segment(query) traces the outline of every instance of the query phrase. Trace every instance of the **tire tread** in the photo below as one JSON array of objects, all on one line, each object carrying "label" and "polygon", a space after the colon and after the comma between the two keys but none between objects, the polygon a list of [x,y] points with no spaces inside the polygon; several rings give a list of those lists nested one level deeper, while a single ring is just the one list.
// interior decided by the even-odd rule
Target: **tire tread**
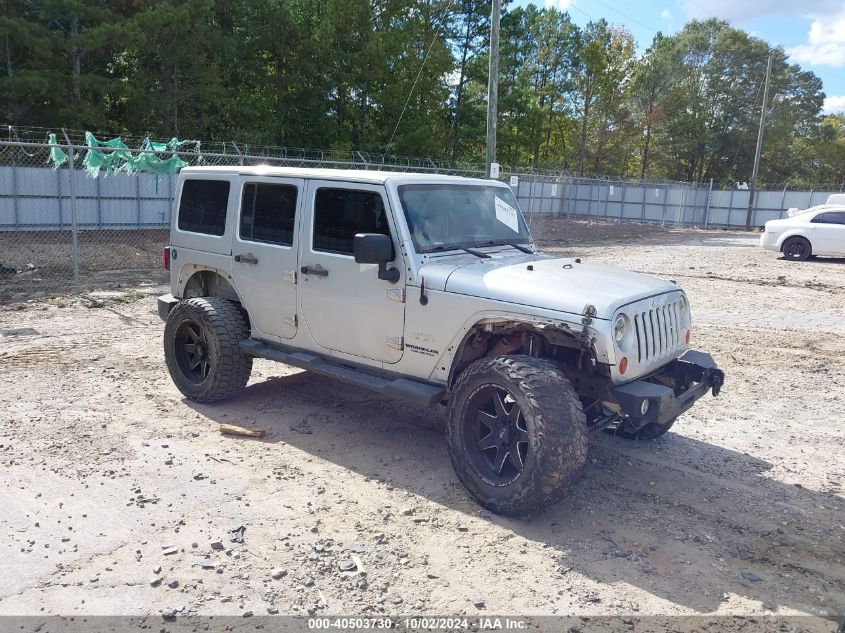
[{"label": "tire tread", "polygon": [[217,363],[212,380],[198,386],[180,379],[172,348],[172,332],[168,336],[168,326],[165,327],[165,355],[168,367],[176,385],[185,396],[194,401],[206,403],[218,402],[235,396],[247,385],[252,369],[252,357],[242,352],[239,345],[240,341],[250,337],[250,329],[238,303],[218,297],[196,297],[181,301],[172,311],[168,319],[168,324],[180,318],[186,313],[192,318],[208,327],[216,340],[217,350]]},{"label": "tire tread", "polygon": [[[516,355],[482,358],[471,365],[457,378],[449,405],[449,422],[447,426],[451,461],[458,476],[476,500],[487,508],[502,514],[523,515],[537,511],[560,500],[566,492],[570,483],[576,478],[587,458],[588,442],[585,417],[580,400],[571,384],[550,361],[530,356]],[[462,445],[456,435],[461,432],[461,408],[462,396],[478,378],[487,374],[503,375],[515,383],[530,406],[536,440],[532,445],[539,464],[529,472],[526,480],[520,481],[517,493],[505,500],[488,495],[474,483],[467,473],[468,464],[456,447]]]}]

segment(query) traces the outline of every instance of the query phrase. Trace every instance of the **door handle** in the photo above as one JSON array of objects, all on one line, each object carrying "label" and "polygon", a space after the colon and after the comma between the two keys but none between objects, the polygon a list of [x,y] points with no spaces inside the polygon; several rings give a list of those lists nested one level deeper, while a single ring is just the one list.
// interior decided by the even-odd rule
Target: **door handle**
[{"label": "door handle", "polygon": [[250,264],[258,264],[258,259],[251,254],[243,255],[234,255],[235,262]]},{"label": "door handle", "polygon": [[318,265],[313,267],[309,266],[301,266],[300,272],[304,275],[314,275],[322,277],[328,277],[329,271],[325,269],[320,265]]}]

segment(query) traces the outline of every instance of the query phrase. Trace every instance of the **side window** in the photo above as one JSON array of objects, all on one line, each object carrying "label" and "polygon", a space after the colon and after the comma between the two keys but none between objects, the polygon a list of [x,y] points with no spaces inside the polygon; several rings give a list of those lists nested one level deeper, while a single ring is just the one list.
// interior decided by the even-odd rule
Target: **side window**
[{"label": "side window", "polygon": [[178,226],[180,230],[217,236],[222,236],[225,231],[226,217],[230,184],[228,181],[206,180],[195,179],[184,181],[181,196],[178,213]]},{"label": "side window", "polygon": [[239,235],[244,240],[290,246],[293,242],[293,238],[297,197],[297,186],[265,183],[246,183],[243,189]]},{"label": "side window", "polygon": [[356,233],[378,233],[389,235],[389,228],[382,197],[378,192],[329,188],[319,188],[316,193],[314,211],[314,226],[313,247],[314,251],[323,251],[348,255],[354,255],[354,237]]},{"label": "side window", "polygon": [[845,211],[829,211],[817,215],[810,221],[813,223],[830,224],[845,225]]}]

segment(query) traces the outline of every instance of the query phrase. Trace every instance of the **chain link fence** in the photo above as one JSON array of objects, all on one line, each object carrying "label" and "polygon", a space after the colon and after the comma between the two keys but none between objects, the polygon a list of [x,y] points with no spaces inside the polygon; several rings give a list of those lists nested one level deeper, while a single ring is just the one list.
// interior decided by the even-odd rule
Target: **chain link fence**
[{"label": "chain link fence", "polygon": [[[70,159],[60,168],[50,166],[50,145],[42,140],[0,140],[0,302],[19,300],[43,294],[118,284],[166,283],[166,273],[162,267],[162,248],[167,244],[177,175],[115,173],[91,178],[80,166],[87,148],[76,133],[60,145]],[[748,191],[714,191],[711,185],[667,181],[653,182],[574,177],[553,171],[506,171],[502,176],[510,183],[538,241],[543,244],[610,237],[629,238],[674,227],[743,228]],[[193,150],[175,152],[188,165],[266,165],[425,172],[483,177],[483,167],[359,152],[345,152],[202,143]],[[789,207],[822,203],[832,191],[782,191],[760,191],[754,218],[755,225],[784,215]]]},{"label": "chain link fence", "polygon": [[75,164],[53,169],[48,166],[50,148],[46,145],[0,143],[0,302],[92,286],[142,282],[161,283],[166,279],[161,266],[163,245],[167,243],[174,177],[143,174],[91,178]]}]

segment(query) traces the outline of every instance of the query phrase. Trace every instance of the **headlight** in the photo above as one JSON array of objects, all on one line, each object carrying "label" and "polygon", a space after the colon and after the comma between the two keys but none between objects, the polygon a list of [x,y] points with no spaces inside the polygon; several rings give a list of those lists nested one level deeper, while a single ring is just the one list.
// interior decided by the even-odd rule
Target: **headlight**
[{"label": "headlight", "polygon": [[616,318],[614,324],[614,338],[617,343],[621,343],[626,333],[628,325],[628,321],[625,315],[620,314]]}]

